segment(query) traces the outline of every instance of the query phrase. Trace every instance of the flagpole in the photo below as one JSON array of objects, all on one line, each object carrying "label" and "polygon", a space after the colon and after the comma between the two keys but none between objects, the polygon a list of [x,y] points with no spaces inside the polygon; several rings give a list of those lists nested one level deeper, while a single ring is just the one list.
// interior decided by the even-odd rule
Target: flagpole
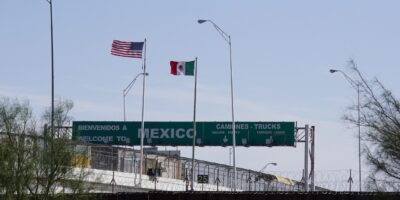
[{"label": "flagpole", "polygon": [[195,180],[194,171],[195,151],[196,133],[196,103],[197,85],[197,56],[195,59],[195,75],[194,92],[194,106],[193,123],[193,136],[192,153],[192,166],[191,171],[192,175],[191,182],[191,190],[194,191],[194,178]]},{"label": "flagpole", "polygon": [[[141,144],[140,153],[140,164],[139,181],[139,185],[141,188],[142,184],[142,180],[143,164],[143,152],[144,134],[144,104],[145,88],[145,84],[146,76],[143,76],[143,83],[142,102],[142,119],[141,123],[140,146]],[[147,48],[146,42],[146,38],[144,41],[144,52],[143,69],[145,75],[146,73],[146,46]]]}]

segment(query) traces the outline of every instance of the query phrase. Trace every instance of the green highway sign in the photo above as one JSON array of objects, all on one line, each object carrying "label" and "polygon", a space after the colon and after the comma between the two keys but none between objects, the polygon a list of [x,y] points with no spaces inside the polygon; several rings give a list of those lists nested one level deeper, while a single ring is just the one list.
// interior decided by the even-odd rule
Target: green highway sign
[{"label": "green highway sign", "polygon": [[[75,121],[73,124],[73,139],[88,143],[118,145],[140,145],[141,122],[125,122],[103,121]],[[236,146],[294,146],[295,122],[236,122]],[[191,146],[193,139],[193,122],[145,122],[144,146]],[[232,146],[232,122],[196,122],[197,131],[196,140],[196,146]]]}]

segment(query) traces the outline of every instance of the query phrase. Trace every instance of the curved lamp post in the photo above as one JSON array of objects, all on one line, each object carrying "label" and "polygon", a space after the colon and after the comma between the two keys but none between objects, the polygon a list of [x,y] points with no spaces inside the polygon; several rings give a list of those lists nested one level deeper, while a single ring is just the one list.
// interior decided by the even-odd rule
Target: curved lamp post
[{"label": "curved lamp post", "polygon": [[258,170],[258,174],[257,172],[258,176],[259,177],[255,176],[255,180],[254,181],[256,182],[260,180],[260,179],[264,179],[264,183],[265,182],[265,178],[263,177],[261,173],[263,173],[263,172],[269,165],[273,165],[275,166],[278,164],[274,162],[270,162],[272,163],[267,163],[259,172]]},{"label": "curved lamp post", "polygon": [[274,162],[269,162],[271,163],[267,163],[259,172],[263,172],[268,166],[268,165],[272,165],[276,166],[278,164]]},{"label": "curved lamp post", "polygon": [[361,172],[361,134],[360,115],[360,84],[349,77],[346,73],[341,70],[334,69],[330,69],[329,71],[330,73],[334,73],[338,72],[342,74],[344,77],[349,83],[357,92],[357,103],[358,121],[357,123],[358,127],[358,150],[359,164],[358,162],[359,168],[359,189],[360,193],[362,191]]},{"label": "curved lamp post", "polygon": [[228,44],[229,45],[230,63],[230,77],[231,97],[231,105],[232,125],[232,133],[233,153],[233,164],[234,172],[233,179],[234,191],[236,191],[236,172],[237,174],[236,166],[235,157],[236,137],[235,129],[234,110],[234,103],[233,98],[234,94],[233,85],[233,77],[232,58],[231,38],[231,36],[226,33],[217,25],[212,21],[210,20],[199,19],[197,22],[200,24],[207,22],[210,22],[217,31]]},{"label": "curved lamp post", "polygon": [[270,162],[272,163],[268,163],[257,173],[260,174],[270,165],[274,165],[275,166],[278,164],[274,162]]},{"label": "curved lamp post", "polygon": [[150,74],[146,73],[140,73],[135,76],[135,77],[128,85],[123,91],[123,109],[124,117],[124,121],[126,121],[126,110],[125,112],[126,105],[125,100],[126,96],[129,92],[133,86],[137,79],[140,75],[144,75],[148,76]]}]

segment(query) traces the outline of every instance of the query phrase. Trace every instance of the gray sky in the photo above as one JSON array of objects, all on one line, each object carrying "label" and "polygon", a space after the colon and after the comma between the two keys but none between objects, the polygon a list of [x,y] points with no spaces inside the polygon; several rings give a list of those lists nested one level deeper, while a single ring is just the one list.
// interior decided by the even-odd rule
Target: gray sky
[{"label": "gray sky", "polygon": [[[358,169],[356,129],[340,120],[347,106],[356,102],[356,92],[340,74],[331,74],[327,71],[332,67],[346,70],[346,62],[353,57],[366,77],[378,77],[394,94],[399,95],[398,76],[400,72],[398,54],[400,50],[399,1],[342,0],[332,1],[227,1],[213,1],[209,0],[195,1],[156,1],[54,0],[55,72],[55,96],[73,100],[76,105],[72,113],[75,120],[123,120],[122,91],[141,70],[141,60],[112,56],[110,50],[113,39],[138,42],[147,38],[148,77],[145,119],[155,121],[192,120],[193,104],[193,77],[174,77],[169,74],[169,60],[192,60],[198,56],[198,121],[230,121],[229,49],[225,42],[210,24],[197,24],[197,18],[211,19],[232,37],[235,98],[235,113],[237,121],[297,121],[299,126],[308,124],[316,126],[316,170]],[[0,95],[29,99],[37,115],[50,105],[50,43],[49,8],[46,0],[1,0],[0,5]],[[271,171],[300,171],[303,167],[303,143],[296,147],[250,148],[237,148],[237,166],[260,170],[267,162],[277,162],[278,166],[270,166]],[[141,81],[137,81],[127,98],[128,120],[141,120]],[[198,158],[228,164],[228,148],[198,148]],[[190,157],[190,148],[181,148],[184,156]]]}]

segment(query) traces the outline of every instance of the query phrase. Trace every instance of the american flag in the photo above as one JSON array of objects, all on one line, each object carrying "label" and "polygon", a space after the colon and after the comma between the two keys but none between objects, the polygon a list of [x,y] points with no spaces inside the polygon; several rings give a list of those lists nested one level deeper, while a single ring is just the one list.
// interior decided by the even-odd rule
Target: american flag
[{"label": "american flag", "polygon": [[111,52],[112,55],[119,56],[135,58],[142,58],[142,53],[144,42],[128,42],[116,40],[113,40]]}]

